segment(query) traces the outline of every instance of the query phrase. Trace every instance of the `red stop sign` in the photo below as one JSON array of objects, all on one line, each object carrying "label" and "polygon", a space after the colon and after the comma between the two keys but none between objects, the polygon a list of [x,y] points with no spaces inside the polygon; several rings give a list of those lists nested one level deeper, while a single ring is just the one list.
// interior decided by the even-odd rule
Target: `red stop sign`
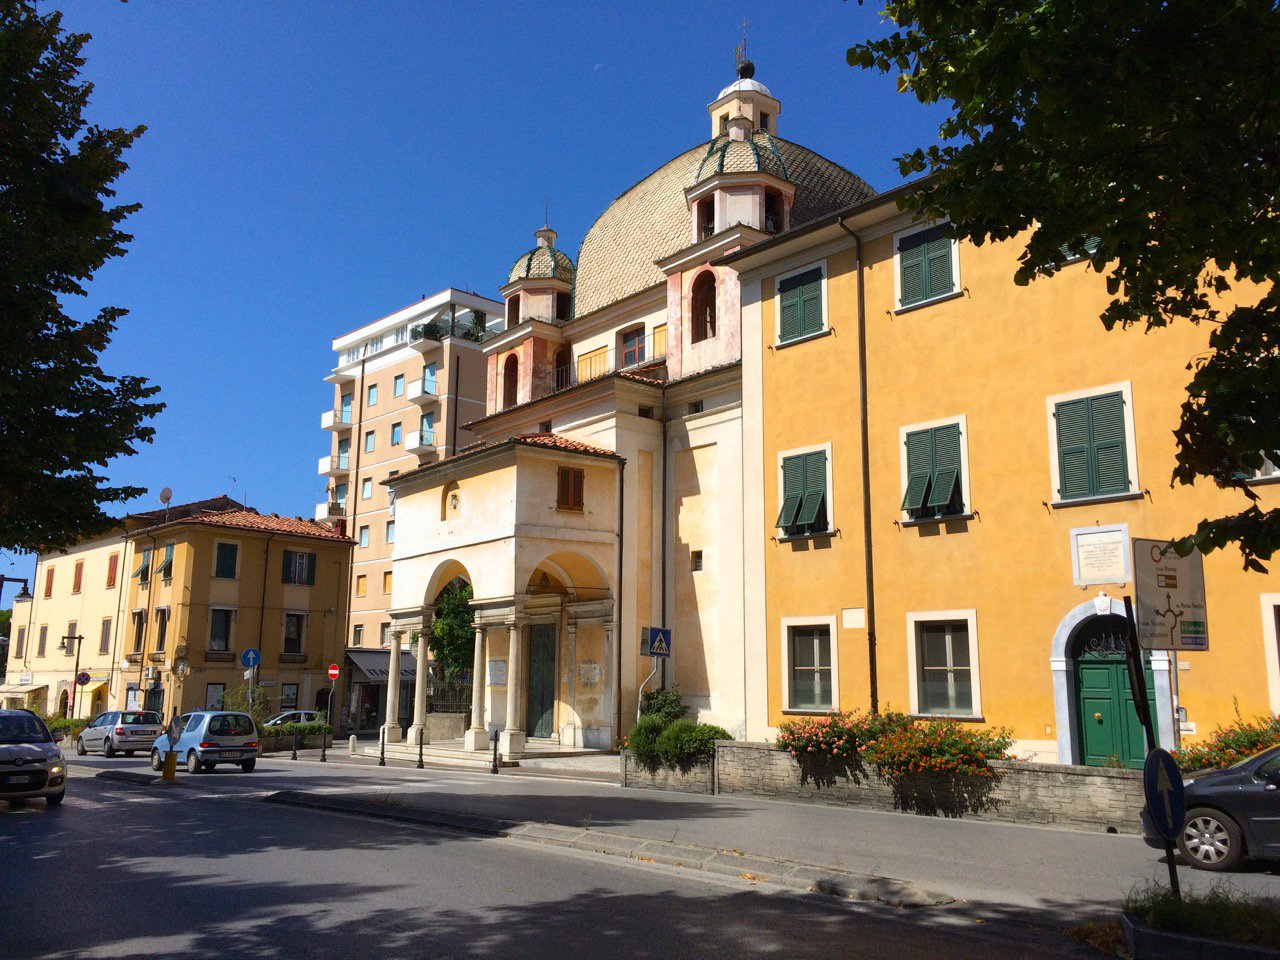
[{"label": "red stop sign", "polygon": [[339,666],[335,663],[331,663],[328,668],[328,676],[330,680],[336,680],[339,675]]}]

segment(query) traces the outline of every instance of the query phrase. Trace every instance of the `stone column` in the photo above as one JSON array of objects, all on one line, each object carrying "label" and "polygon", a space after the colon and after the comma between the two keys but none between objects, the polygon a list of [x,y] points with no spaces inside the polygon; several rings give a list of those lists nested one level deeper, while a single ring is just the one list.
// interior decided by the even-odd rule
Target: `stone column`
[{"label": "stone column", "polygon": [[587,744],[584,737],[584,746],[590,746],[602,749],[612,749],[620,732],[615,730],[616,706],[620,693],[621,679],[616,670],[617,656],[614,648],[615,642],[615,625],[613,620],[605,620],[602,625],[604,640],[604,687],[603,706],[600,732],[593,743]]},{"label": "stone column", "polygon": [[485,648],[486,628],[477,624],[475,628],[475,646],[473,666],[473,696],[470,728],[466,732],[464,738],[464,748],[473,751],[487,751],[489,747],[488,734],[484,719],[484,701],[486,689],[485,676],[487,665],[487,658]]},{"label": "stone column", "polygon": [[409,731],[408,742],[416,746],[421,742],[429,742],[426,723],[427,705],[427,671],[429,646],[426,638],[430,627],[425,617],[424,624],[417,642],[414,711],[414,719]]},{"label": "stone column", "polygon": [[382,728],[382,736],[387,744],[401,741],[401,730],[398,720],[401,673],[400,663],[402,630],[394,630],[390,632],[391,642],[389,653],[389,665],[387,682],[386,711]]},{"label": "stone column", "polygon": [[523,682],[520,635],[522,627],[518,621],[513,621],[509,626],[509,644],[507,669],[506,712],[505,728],[500,736],[500,749],[505,757],[510,758],[523,753],[525,745],[525,736],[519,710],[520,692]]},{"label": "stone column", "polygon": [[567,635],[566,650],[566,663],[567,684],[566,696],[568,709],[568,715],[562,727],[560,739],[562,746],[581,747],[581,727],[576,698],[577,664],[576,641],[577,621],[569,619],[566,626]]}]

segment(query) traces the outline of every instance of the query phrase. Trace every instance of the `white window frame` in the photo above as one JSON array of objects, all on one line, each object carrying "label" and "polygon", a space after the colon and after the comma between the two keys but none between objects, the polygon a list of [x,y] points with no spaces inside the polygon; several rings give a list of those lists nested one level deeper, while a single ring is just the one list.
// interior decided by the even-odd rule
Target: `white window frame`
[{"label": "white window frame", "polygon": [[[825,451],[827,516],[828,524],[826,530],[807,535],[809,537],[833,535],[839,527],[836,523],[833,469],[832,442],[828,442],[790,449],[777,452],[776,473],[777,495],[773,518],[777,518],[781,511],[785,495],[783,472],[783,461],[789,457],[820,451]],[[775,539],[797,539],[784,536],[779,529],[775,527]]]},{"label": "white window frame", "polygon": [[917,222],[892,234],[892,239],[895,312],[908,311],[957,296],[963,289],[960,270],[959,243],[958,238],[950,237],[951,267],[954,287],[952,291],[906,305],[902,303],[900,258],[899,249],[901,239],[951,222],[947,217],[939,220],[924,222]]},{"label": "white window frame", "polygon": [[373,479],[370,477],[363,477],[361,483],[361,501],[372,499],[373,493]]},{"label": "white window frame", "polygon": [[[899,492],[899,514],[902,522],[911,524],[940,523],[973,515],[972,498],[970,483],[967,420],[967,414],[960,414],[925,422],[900,427],[899,434],[900,483]],[[901,504],[906,492],[908,480],[908,469],[906,439],[910,433],[933,429],[953,424],[958,425],[960,430],[961,479],[962,507],[961,513],[953,516],[916,520],[906,511],[901,509]]]},{"label": "white window frame", "polygon": [[[774,329],[772,346],[779,348],[803,342],[827,334],[830,330],[828,285],[829,271],[827,258],[823,258],[789,270],[774,277],[773,299]],[[783,281],[816,268],[821,271],[822,328],[818,331],[785,341],[781,340],[781,305],[780,288]]]},{"label": "white window frame", "polygon": [[[305,655],[307,651],[307,641],[309,630],[309,610],[287,609],[281,613],[281,646],[280,651],[282,655]],[[301,620],[301,630],[299,638],[299,650],[295,653],[286,650],[285,645],[287,637],[287,625],[289,616],[298,616]]]},{"label": "white window frame", "polygon": [[393,375],[392,392],[393,399],[405,396],[407,378],[404,373]]},{"label": "white window frame", "polygon": [[395,519],[390,519],[385,522],[384,531],[384,542],[387,544],[395,544]]},{"label": "white window frame", "polygon": [[357,542],[359,547],[366,548],[370,546],[371,540],[369,524],[358,526],[357,535]]},{"label": "white window frame", "polygon": [[[238,619],[238,607],[223,605],[211,605],[209,609],[209,629],[205,649],[209,652],[233,652],[235,648],[235,630]],[[224,611],[230,614],[228,630],[226,651],[218,650],[212,646],[213,639],[212,630],[213,614],[218,611]]]},{"label": "white window frame", "polygon": [[956,609],[948,610],[908,612],[906,616],[906,637],[910,714],[917,716],[926,716],[920,710],[918,663],[918,624],[945,621],[966,621],[969,645],[972,710],[970,715],[960,716],[937,714],[927,714],[927,716],[960,720],[981,720],[984,716],[982,709],[978,634],[975,609]]},{"label": "white window frame", "polygon": [[1270,706],[1270,710],[1273,715],[1280,714],[1280,633],[1277,626],[1277,619],[1280,615],[1280,592],[1260,594],[1260,600],[1262,619],[1262,630]]},{"label": "white window frame", "polygon": [[[839,641],[837,629],[837,615],[781,617],[779,638],[780,648],[782,712],[803,715],[820,715],[839,710],[841,704],[839,686]],[[791,629],[798,627],[824,627],[828,628],[831,646],[831,679],[832,705],[827,708],[791,707],[790,699],[790,672],[791,666],[790,651]]]},{"label": "white window frame", "polygon": [[[1139,476],[1133,399],[1131,381],[1122,381],[1053,395],[1046,397],[1046,418],[1050,465],[1050,481],[1049,502],[1051,506],[1058,507],[1125,499],[1140,495],[1143,488]],[[1056,406],[1062,403],[1116,392],[1121,392],[1124,406],[1126,454],[1126,464],[1131,487],[1127,492],[1064,500],[1059,496],[1060,476],[1057,427],[1055,415]]]}]

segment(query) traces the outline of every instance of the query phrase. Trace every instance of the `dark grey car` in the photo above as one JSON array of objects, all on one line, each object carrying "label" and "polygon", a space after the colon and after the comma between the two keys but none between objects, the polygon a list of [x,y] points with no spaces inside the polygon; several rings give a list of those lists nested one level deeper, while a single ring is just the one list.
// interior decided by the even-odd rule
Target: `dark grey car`
[{"label": "dark grey car", "polygon": [[151,743],[163,730],[163,722],[157,713],[150,711],[109,711],[99,715],[81,732],[76,743],[76,754],[82,756],[91,751],[100,751],[108,758],[122,751],[127,756],[132,756],[135,750],[149,751]]},{"label": "dark grey car", "polygon": [[[1246,856],[1258,859],[1280,860],[1280,745],[1262,751],[1223,769],[1199,771],[1184,776],[1187,815],[1176,843],[1182,856],[1191,867],[1217,871],[1230,869]],[[1163,841],[1157,834],[1144,809],[1142,816],[1144,838],[1149,846],[1163,847]]]}]

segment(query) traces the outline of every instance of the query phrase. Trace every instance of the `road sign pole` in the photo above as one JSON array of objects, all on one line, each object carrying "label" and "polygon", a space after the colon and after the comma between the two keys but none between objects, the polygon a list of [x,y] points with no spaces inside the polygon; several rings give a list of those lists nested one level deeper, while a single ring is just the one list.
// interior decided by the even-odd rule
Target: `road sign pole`
[{"label": "road sign pole", "polygon": [[1180,885],[1175,862],[1175,843],[1166,837],[1164,843],[1171,891],[1174,897],[1175,901],[1181,901]]},{"label": "road sign pole", "polygon": [[1131,596],[1125,595],[1124,601],[1127,629],[1126,658],[1130,679],[1135,711],[1143,727],[1147,752],[1154,750],[1157,744],[1149,704],[1142,650],[1139,645],[1136,623]]}]

